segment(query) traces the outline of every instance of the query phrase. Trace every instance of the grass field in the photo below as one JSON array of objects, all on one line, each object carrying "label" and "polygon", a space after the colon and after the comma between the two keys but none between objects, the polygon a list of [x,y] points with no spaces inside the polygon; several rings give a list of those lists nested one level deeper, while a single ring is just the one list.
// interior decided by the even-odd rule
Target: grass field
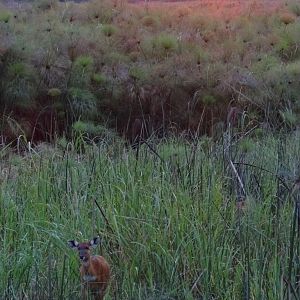
[{"label": "grass field", "polygon": [[256,135],[239,140],[231,139],[227,132],[218,143],[204,137],[190,142],[179,138],[159,142],[155,141],[141,147],[137,156],[136,150],[125,149],[119,140],[94,146],[85,144],[84,153],[75,152],[70,143],[64,149],[60,146],[44,146],[21,155],[1,150],[1,173],[0,216],[1,224],[0,281],[1,299],[78,299],[80,289],[77,254],[67,247],[66,240],[75,238],[79,240],[88,239],[99,233],[103,240],[101,248],[94,251],[104,255],[112,266],[112,281],[106,299],[298,299],[299,289],[299,240],[296,205],[298,190],[293,187],[299,173],[300,139],[299,133],[285,136],[269,136],[261,140]]},{"label": "grass field", "polygon": [[95,0],[78,4],[52,0],[0,3],[0,300],[80,299],[79,256],[67,246],[67,239],[88,240],[99,233],[103,243],[93,252],[102,254],[111,265],[112,278],[106,299],[154,300],[181,299],[212,300],[265,300],[300,299],[300,97],[300,4],[296,0],[282,1],[187,1],[183,3],[141,2],[133,4],[122,1]]}]

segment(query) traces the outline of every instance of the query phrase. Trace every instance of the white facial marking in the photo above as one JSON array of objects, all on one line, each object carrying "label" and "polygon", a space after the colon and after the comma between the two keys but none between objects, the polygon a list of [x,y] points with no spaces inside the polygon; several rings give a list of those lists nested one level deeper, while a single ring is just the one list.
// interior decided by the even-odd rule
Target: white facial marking
[{"label": "white facial marking", "polygon": [[84,275],[83,278],[84,281],[89,282],[96,281],[97,277],[96,279],[96,276],[88,275]]},{"label": "white facial marking", "polygon": [[83,266],[88,267],[89,266],[89,262],[87,261],[82,261]]}]

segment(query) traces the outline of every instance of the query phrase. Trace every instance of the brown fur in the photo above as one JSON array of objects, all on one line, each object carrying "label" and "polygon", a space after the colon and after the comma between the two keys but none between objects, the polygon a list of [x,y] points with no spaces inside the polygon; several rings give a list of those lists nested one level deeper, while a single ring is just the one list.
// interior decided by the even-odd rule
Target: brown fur
[{"label": "brown fur", "polygon": [[95,246],[100,243],[100,239],[101,238],[97,237],[86,243],[79,243],[73,240],[67,242],[70,247],[77,250],[81,261],[80,273],[81,277],[82,289],[82,299],[87,299],[89,291],[94,297],[94,299],[101,300],[104,298],[108,285],[110,278],[110,267],[106,260],[102,256],[96,255],[93,256],[89,253],[91,252],[91,248]]},{"label": "brown fur", "polygon": [[[95,255],[97,256],[91,256],[89,260],[87,265],[82,264],[80,271],[83,288],[84,297],[86,297],[89,290],[93,294],[95,299],[103,300],[108,284],[110,277],[110,268],[106,260],[101,256]],[[97,279],[90,281],[86,281],[84,276],[95,276]]]}]

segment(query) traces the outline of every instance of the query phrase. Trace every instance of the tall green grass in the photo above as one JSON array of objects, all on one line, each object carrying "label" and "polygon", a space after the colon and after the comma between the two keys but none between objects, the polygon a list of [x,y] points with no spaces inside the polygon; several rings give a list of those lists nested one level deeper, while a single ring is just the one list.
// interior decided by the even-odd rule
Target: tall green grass
[{"label": "tall green grass", "polygon": [[[66,240],[71,239],[86,240],[99,233],[103,241],[101,247],[94,251],[105,256],[112,267],[112,279],[106,299],[299,299],[299,236],[297,230],[296,189],[291,193],[294,181],[299,174],[300,136],[297,132],[290,136],[278,137],[269,136],[261,140],[254,137],[233,142],[225,134],[221,140],[215,143],[206,138],[188,142],[182,139],[173,139],[141,146],[137,155],[136,150],[125,148],[122,143],[87,145],[78,153],[70,143],[63,149],[57,147],[41,147],[18,155],[6,149],[1,149],[0,200],[0,299],[76,299],[80,298],[79,264],[76,253],[67,247]],[[244,210],[237,210],[237,200],[246,199]]]}]

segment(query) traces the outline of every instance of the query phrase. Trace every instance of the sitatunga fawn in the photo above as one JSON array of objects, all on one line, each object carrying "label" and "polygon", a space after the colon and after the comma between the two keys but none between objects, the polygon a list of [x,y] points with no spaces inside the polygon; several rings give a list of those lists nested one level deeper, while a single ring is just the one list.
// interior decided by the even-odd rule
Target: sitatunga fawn
[{"label": "sitatunga fawn", "polygon": [[89,290],[94,297],[94,299],[101,300],[103,299],[107,288],[110,277],[110,269],[109,265],[105,259],[101,256],[97,255],[91,256],[91,249],[97,246],[100,242],[100,237],[98,236],[87,242],[80,243],[74,240],[68,241],[68,245],[73,249],[75,249],[78,251],[80,260],[81,262],[80,273],[82,285],[82,298],[87,299]]}]

